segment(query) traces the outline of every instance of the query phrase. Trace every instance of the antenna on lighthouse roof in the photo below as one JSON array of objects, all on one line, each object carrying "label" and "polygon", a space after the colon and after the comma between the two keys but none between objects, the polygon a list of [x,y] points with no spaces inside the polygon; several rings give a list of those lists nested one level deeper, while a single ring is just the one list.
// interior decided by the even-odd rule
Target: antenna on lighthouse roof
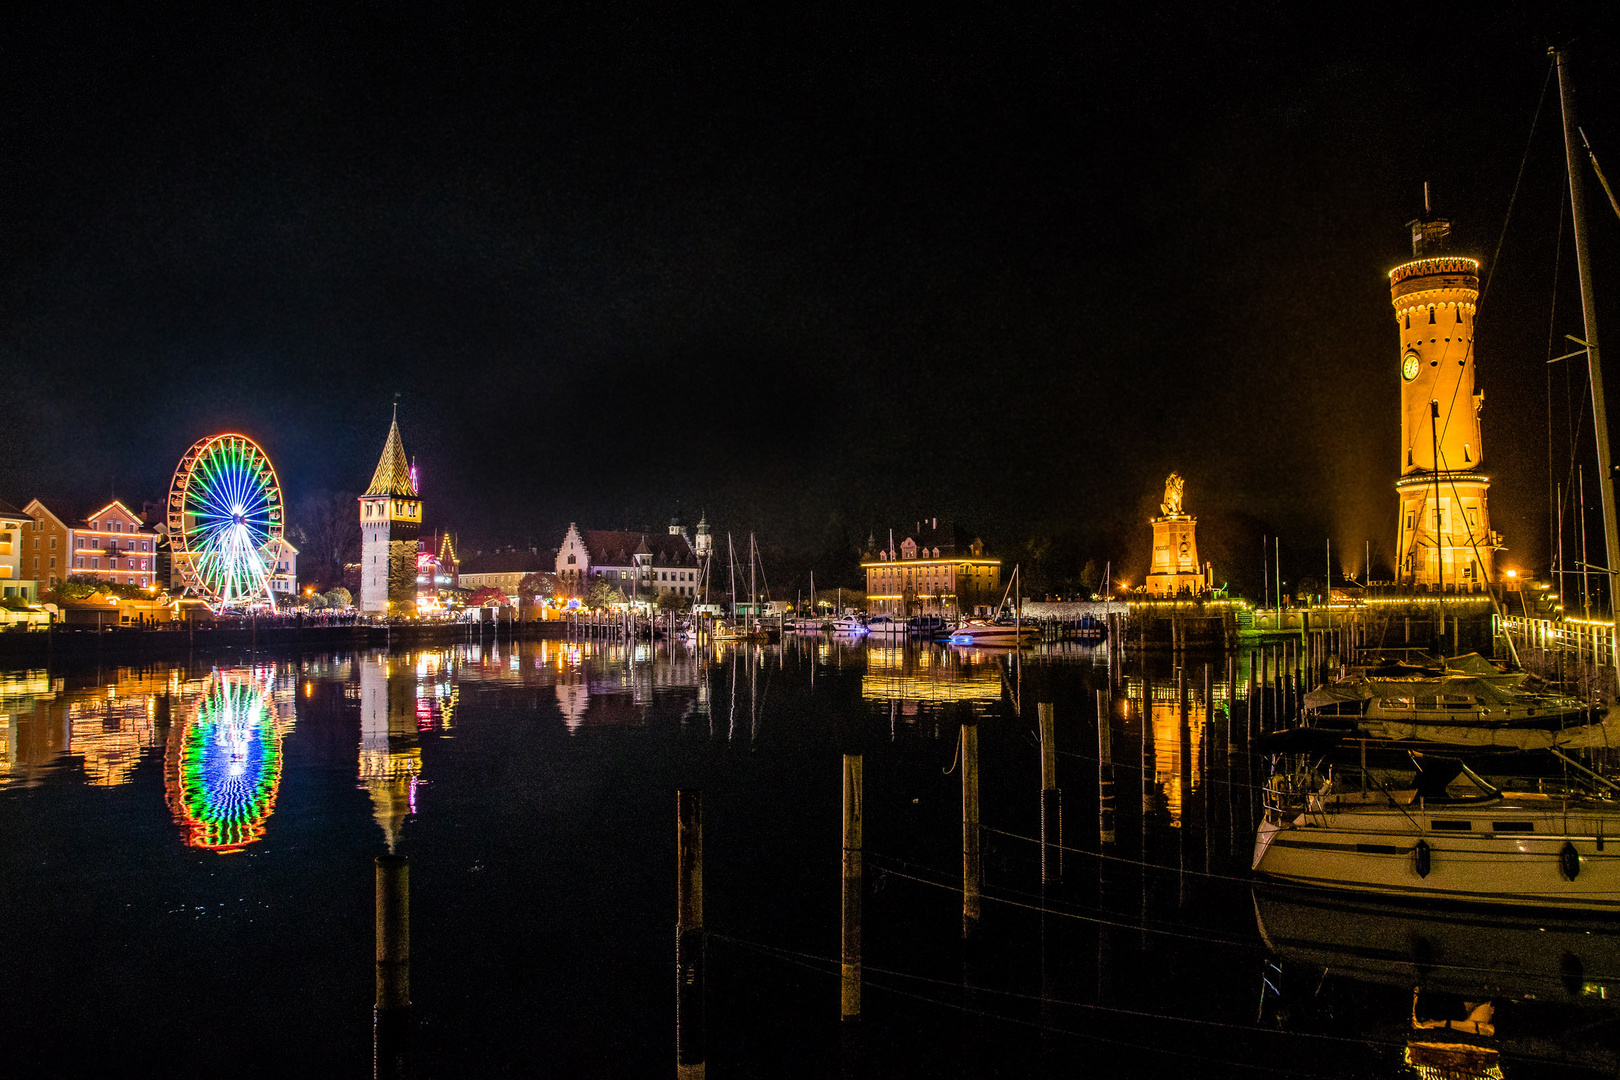
[{"label": "antenna on lighthouse roof", "polygon": [[1429,182],[1424,181],[1424,192],[1425,214],[1431,213],[1430,192],[1430,187]]}]

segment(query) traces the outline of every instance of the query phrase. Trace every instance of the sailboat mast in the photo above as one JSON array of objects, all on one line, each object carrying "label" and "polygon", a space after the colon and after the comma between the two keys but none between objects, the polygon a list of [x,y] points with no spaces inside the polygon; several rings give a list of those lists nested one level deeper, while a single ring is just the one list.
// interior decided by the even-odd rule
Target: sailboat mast
[{"label": "sailboat mast", "polygon": [[[1579,141],[1567,55],[1563,50],[1553,49],[1559,82],[1572,215],[1572,224],[1583,313],[1585,341],[1579,343],[1587,350],[1589,378],[1593,407],[1600,493],[1605,532],[1610,613],[1616,612],[1614,574],[1620,570],[1620,530],[1617,526],[1616,497],[1612,468],[1596,316],[1595,292],[1589,254],[1589,240],[1585,215],[1585,198]],[[1620,673],[1620,631],[1610,634],[1610,674]]]},{"label": "sailboat mast", "polygon": [[757,547],[755,535],[751,530],[750,537],[750,610],[752,618],[758,618],[757,603],[758,594],[756,581]]},{"label": "sailboat mast", "polygon": [[728,548],[728,562],[730,581],[730,591],[733,609],[732,614],[734,620],[736,618],[737,610],[735,595],[736,584],[735,579],[735,570],[734,547],[731,535],[728,530],[727,536]]}]

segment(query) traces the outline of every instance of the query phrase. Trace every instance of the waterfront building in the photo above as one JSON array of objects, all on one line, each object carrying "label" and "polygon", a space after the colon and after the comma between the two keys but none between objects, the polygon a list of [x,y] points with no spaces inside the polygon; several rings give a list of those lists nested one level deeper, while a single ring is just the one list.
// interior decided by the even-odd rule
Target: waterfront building
[{"label": "waterfront building", "polygon": [[1213,571],[1199,564],[1196,542],[1196,518],[1185,513],[1183,507],[1184,479],[1173,471],[1166,480],[1164,500],[1161,504],[1161,516],[1149,519],[1153,534],[1151,567],[1146,579],[1146,592],[1151,596],[1166,597],[1202,595],[1210,589]]},{"label": "waterfront building", "polygon": [[630,531],[581,530],[572,522],[557,552],[554,566],[560,586],[582,594],[593,580],[602,579],[620,590],[629,599],[656,600],[666,595],[694,599],[699,595],[700,565],[697,551],[682,529],[650,534]]},{"label": "waterfront building", "polygon": [[38,558],[26,544],[34,535],[34,522],[31,515],[0,500],[0,598],[33,601],[37,599],[38,576],[29,560]]},{"label": "waterfront building", "polygon": [[40,542],[41,569],[50,582],[52,544],[59,544],[65,551],[58,569],[62,579],[77,575],[108,583],[148,588],[158,584],[156,565],[158,535],[138,514],[117,498],[85,516],[52,513],[36,498],[29,505],[34,508],[40,528],[30,534],[30,560],[34,557],[32,542],[37,538]]},{"label": "waterfront building", "polygon": [[987,613],[999,601],[1001,589],[1001,560],[986,556],[983,543],[977,538],[959,546],[953,527],[934,518],[917,522],[915,530],[895,545],[892,532],[889,548],[873,552],[871,537],[861,563],[865,576],[868,611],[905,617],[920,614],[946,615]]},{"label": "waterfront building", "polygon": [[457,607],[456,598],[459,591],[457,584],[459,565],[452,537],[446,533],[425,537],[419,540],[416,556],[416,604],[418,613],[442,613]]},{"label": "waterfront building", "polygon": [[508,549],[489,552],[476,552],[468,556],[458,571],[459,587],[471,593],[488,586],[498,589],[514,604],[518,603],[519,585],[526,576],[553,571],[555,559],[534,549]]},{"label": "waterfront building", "polygon": [[1479,261],[1449,253],[1450,221],[1430,215],[1426,207],[1424,216],[1410,223],[1414,259],[1390,271],[1389,279],[1400,344],[1398,369],[1401,391],[1401,475],[1396,485],[1399,507],[1396,559],[1398,582],[1411,588],[1480,591],[1494,578],[1494,553],[1502,546],[1500,536],[1491,529],[1487,507],[1488,477],[1481,471],[1484,457],[1480,423],[1484,394],[1475,387],[1474,323],[1479,292]]},{"label": "waterfront building", "polygon": [[32,520],[26,538],[28,566],[28,574],[44,588],[53,589],[72,572],[72,515],[60,516],[52,511],[36,497],[22,509]]},{"label": "waterfront building", "polygon": [[284,536],[272,538],[263,549],[263,556],[269,572],[269,585],[272,596],[278,603],[293,598],[297,592],[296,560],[299,552]]},{"label": "waterfront building", "polygon": [[414,470],[407,461],[398,427],[396,410],[385,445],[367,492],[358,499],[362,538],[359,606],[362,613],[370,615],[405,615],[414,613],[416,596],[416,557],[423,507]]}]

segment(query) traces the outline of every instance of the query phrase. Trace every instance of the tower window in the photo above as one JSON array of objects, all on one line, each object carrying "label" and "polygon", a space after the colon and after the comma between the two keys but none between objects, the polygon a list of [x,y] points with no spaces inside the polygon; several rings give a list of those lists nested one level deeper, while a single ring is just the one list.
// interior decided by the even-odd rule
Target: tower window
[{"label": "tower window", "polygon": [[1411,467],[1414,463],[1413,450],[1409,448],[1407,454],[1407,459],[1406,464]]},{"label": "tower window", "polygon": [[1468,443],[1464,445],[1464,463],[1471,463],[1471,449]]},{"label": "tower window", "polygon": [[1410,311],[1408,310],[1405,314],[1405,321],[1404,328],[1409,330],[1411,325],[1410,318]]},{"label": "tower window", "polygon": [[1463,321],[1462,314],[1462,310],[1460,306],[1456,310],[1456,322],[1460,325]]},{"label": "tower window", "polygon": [[1436,324],[1436,318],[1435,309],[1431,306],[1429,309],[1429,320],[1430,324]]}]

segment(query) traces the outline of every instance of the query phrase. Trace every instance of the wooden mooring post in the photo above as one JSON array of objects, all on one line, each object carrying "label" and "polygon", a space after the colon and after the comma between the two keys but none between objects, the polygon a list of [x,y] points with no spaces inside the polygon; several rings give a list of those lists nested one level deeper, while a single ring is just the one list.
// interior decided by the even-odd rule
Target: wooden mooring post
[{"label": "wooden mooring post", "polygon": [[1110,844],[1116,841],[1114,779],[1111,739],[1111,712],[1108,694],[1102,690],[1097,690],[1098,712],[1098,731],[1099,835],[1101,843]]},{"label": "wooden mooring post", "polygon": [[842,826],[843,846],[842,879],[841,994],[841,1020],[852,1021],[859,1019],[861,1012],[862,956],[862,891],[863,869],[862,846],[863,788],[863,760],[860,754],[844,754],[843,759],[843,803]]},{"label": "wooden mooring post", "polygon": [[981,895],[982,869],[980,823],[978,731],[975,718],[965,710],[961,728],[963,887],[963,936],[968,939],[976,935],[981,920]]},{"label": "wooden mooring post", "polygon": [[706,1073],[704,969],[705,965],[705,940],[703,922],[703,879],[702,804],[700,791],[677,791],[677,953],[676,1044],[677,1080],[701,1080]]},{"label": "wooden mooring post", "polygon": [[1041,764],[1040,834],[1041,840],[1041,878],[1043,885],[1056,884],[1061,878],[1061,825],[1060,794],[1057,779],[1057,757],[1055,741],[1055,710],[1053,702],[1040,702],[1038,706]]}]

